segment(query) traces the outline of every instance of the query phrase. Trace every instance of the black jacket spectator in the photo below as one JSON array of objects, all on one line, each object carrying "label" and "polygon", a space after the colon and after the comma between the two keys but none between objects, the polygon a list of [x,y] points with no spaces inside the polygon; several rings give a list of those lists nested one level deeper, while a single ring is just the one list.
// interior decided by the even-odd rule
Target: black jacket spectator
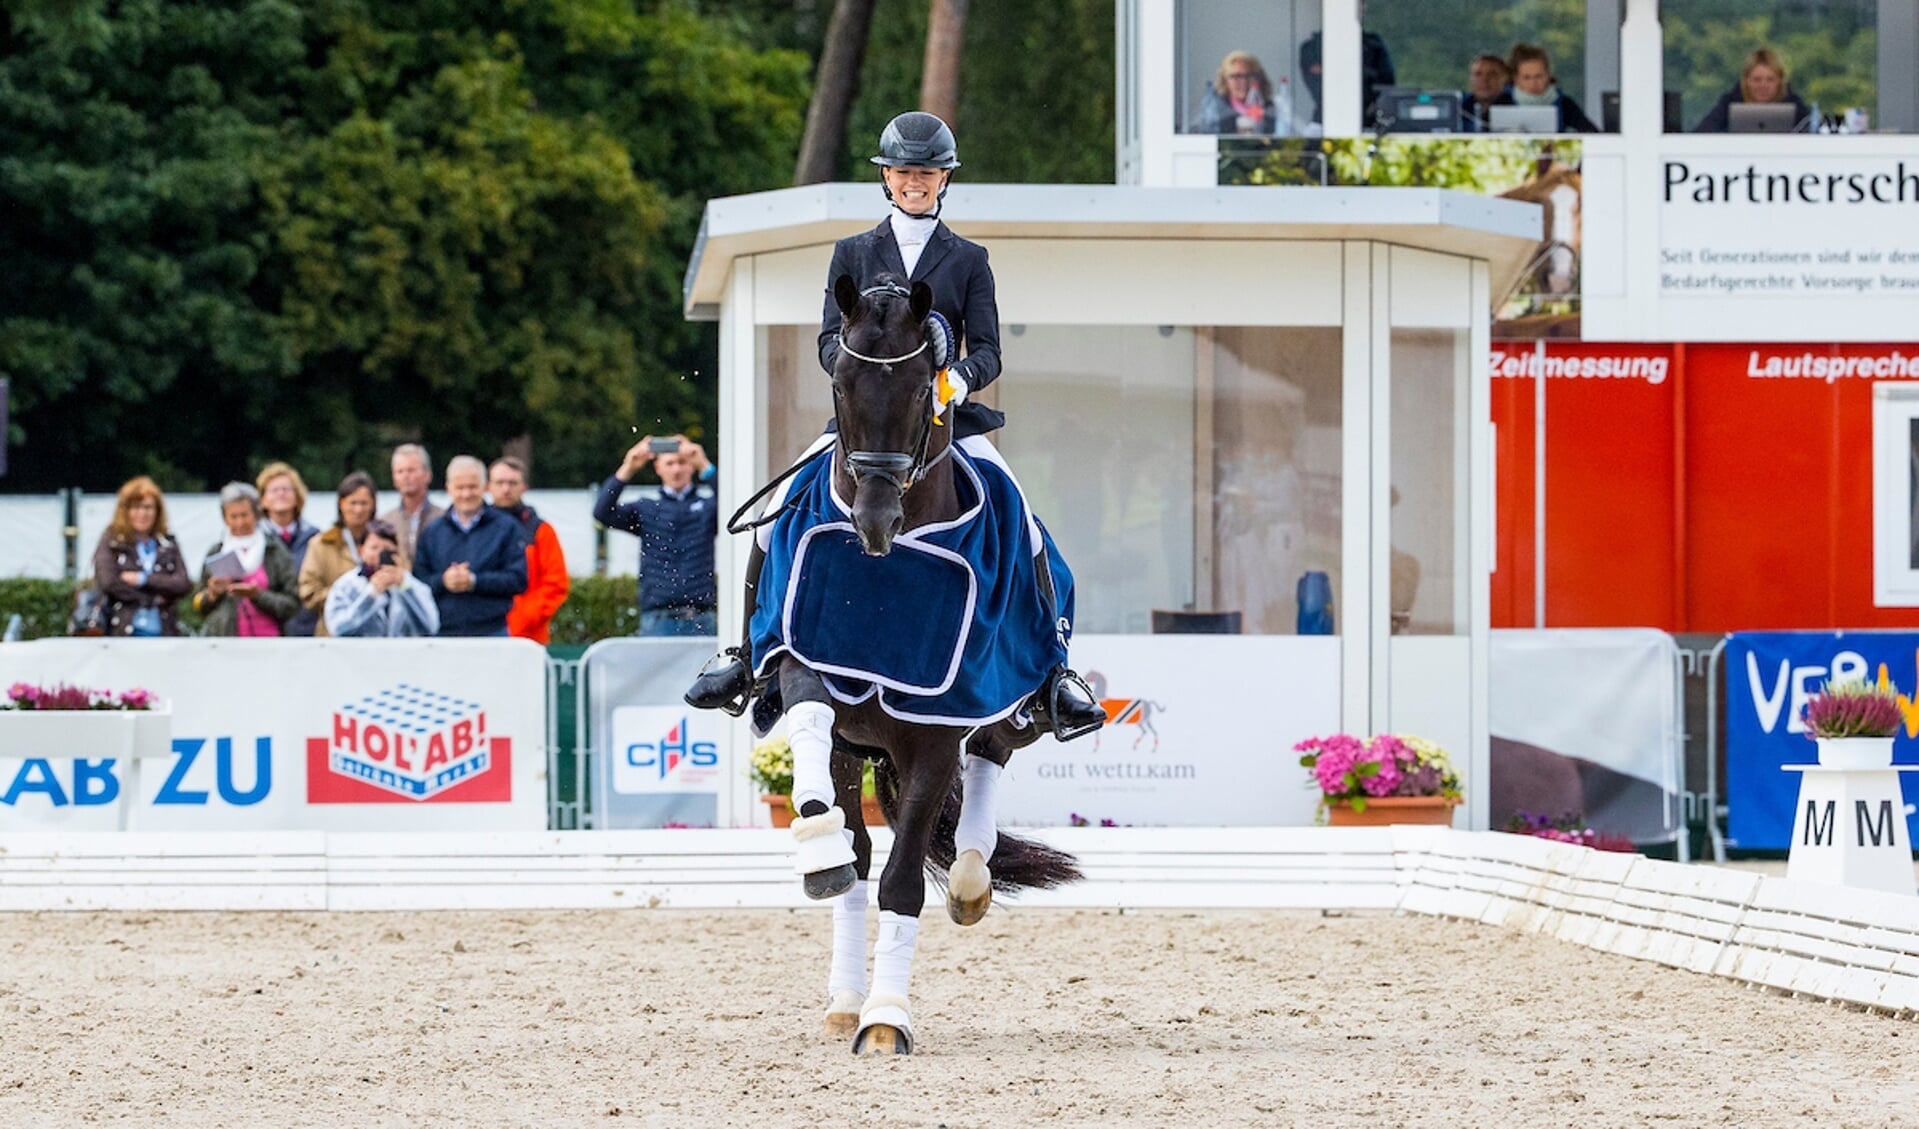
[{"label": "black jacket spectator", "polygon": [[[1692,132],[1705,133],[1722,133],[1730,131],[1730,107],[1735,104],[1742,104],[1746,102],[1740,83],[1735,82],[1732,87],[1721,96],[1694,128]],[[1793,105],[1798,129],[1803,129],[1812,112],[1810,106],[1795,92],[1788,89],[1782,101]]]},{"label": "black jacket spectator", "polygon": [[[1362,122],[1369,129],[1375,124],[1378,90],[1382,87],[1396,85],[1396,69],[1383,38],[1375,32],[1362,31]],[[1299,47],[1299,61],[1302,80],[1314,103],[1311,122],[1322,123],[1323,53],[1323,33],[1315,30]]]},{"label": "black jacket spectator", "polygon": [[[996,379],[1001,369],[996,288],[985,248],[957,236],[941,221],[923,250],[909,281],[925,281],[933,291],[934,309],[944,316],[965,346],[965,357],[951,366],[967,384],[969,398],[957,408],[955,439],[980,434],[1003,427],[1005,416],[970,398]],[[818,346],[821,365],[830,375],[838,356],[842,316],[832,293],[833,281],[846,274],[862,289],[874,285],[882,273],[905,281],[909,277],[889,220],[882,220],[874,230],[837,241],[829,269]]]},{"label": "black jacket spectator", "polygon": [[663,489],[658,497],[622,504],[619,499],[627,483],[610,476],[602,485],[592,516],[605,526],[639,536],[641,543],[639,605],[641,612],[674,609],[710,610],[716,608],[715,547],[719,524],[717,496],[701,494],[701,486],[712,486],[717,477],[694,482],[676,497]]},{"label": "black jacket spectator", "polygon": [[[506,635],[506,618],[515,597],[527,589],[526,537],[519,522],[488,505],[480,510],[471,529],[463,529],[452,510],[420,531],[413,574],[430,587],[440,614],[441,636],[483,636]],[[475,583],[469,592],[453,592],[445,586],[444,572],[459,561],[470,565]]]}]

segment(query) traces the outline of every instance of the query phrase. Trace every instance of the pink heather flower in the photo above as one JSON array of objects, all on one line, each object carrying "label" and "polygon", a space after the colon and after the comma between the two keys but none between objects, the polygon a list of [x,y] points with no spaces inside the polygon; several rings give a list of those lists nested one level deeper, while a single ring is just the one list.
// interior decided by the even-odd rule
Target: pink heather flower
[{"label": "pink heather flower", "polygon": [[136,688],[125,692],[119,696],[119,703],[122,708],[130,710],[146,710],[152,708],[156,696],[151,692],[141,688]]}]

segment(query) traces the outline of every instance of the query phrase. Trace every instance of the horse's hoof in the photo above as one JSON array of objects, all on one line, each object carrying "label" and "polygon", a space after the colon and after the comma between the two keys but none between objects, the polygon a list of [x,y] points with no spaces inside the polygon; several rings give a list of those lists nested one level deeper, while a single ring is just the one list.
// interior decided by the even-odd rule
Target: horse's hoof
[{"label": "horse's hoof", "polygon": [[824,1028],[826,1034],[833,1037],[842,1038],[854,1035],[858,1030],[861,1012],[864,1002],[864,995],[847,989],[834,994],[825,1015]]},{"label": "horse's hoof", "polygon": [[840,896],[850,890],[858,880],[854,864],[848,863],[836,867],[803,875],[803,886],[806,896],[813,900],[824,900]]},{"label": "horse's hoof", "polygon": [[868,999],[862,1009],[859,1027],[853,1038],[852,1050],[855,1056],[912,1054],[914,1042],[905,998],[897,995],[880,995]]},{"label": "horse's hoof", "polygon": [[856,1035],[853,1050],[855,1055],[870,1056],[906,1055],[912,1053],[910,1032],[884,1024],[876,1024],[861,1031]]},{"label": "horse's hoof", "polygon": [[951,920],[962,926],[974,924],[983,918],[990,904],[992,888],[990,871],[981,853],[976,850],[968,850],[961,853],[950,870],[947,888],[947,907]]}]

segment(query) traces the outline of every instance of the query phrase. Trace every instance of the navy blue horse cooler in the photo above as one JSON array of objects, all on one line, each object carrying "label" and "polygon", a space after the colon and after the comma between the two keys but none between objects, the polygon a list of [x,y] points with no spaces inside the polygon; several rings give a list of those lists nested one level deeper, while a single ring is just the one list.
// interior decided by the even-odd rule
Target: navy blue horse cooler
[{"label": "navy blue horse cooler", "polygon": [[[796,474],[771,537],[750,632],[754,670],[764,677],[782,653],[789,652],[822,675],[831,694],[844,703],[860,702],[876,694],[884,711],[905,721],[981,727],[1012,715],[1066,657],[1074,611],[1073,577],[1044,528],[1030,518],[1017,486],[999,466],[969,456],[956,445],[951,451],[962,512],[957,519],[902,533],[884,558],[865,555],[851,521],[851,505],[834,490],[831,447],[821,452]],[[1041,559],[1050,567],[1055,606],[1049,606],[1036,576]],[[1046,550],[1040,557],[1034,531]]]}]

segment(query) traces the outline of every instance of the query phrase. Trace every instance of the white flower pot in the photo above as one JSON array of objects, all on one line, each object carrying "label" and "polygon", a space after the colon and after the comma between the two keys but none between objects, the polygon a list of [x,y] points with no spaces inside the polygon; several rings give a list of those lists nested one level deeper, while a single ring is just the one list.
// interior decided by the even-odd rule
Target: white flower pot
[{"label": "white flower pot", "polygon": [[1856,769],[1888,768],[1892,765],[1894,737],[1856,737],[1836,739],[1817,739],[1818,761],[1822,767]]},{"label": "white flower pot", "polygon": [[52,759],[71,758],[128,760],[164,756],[171,752],[171,712],[169,703],[158,703],[152,710],[0,710],[0,759]]}]

